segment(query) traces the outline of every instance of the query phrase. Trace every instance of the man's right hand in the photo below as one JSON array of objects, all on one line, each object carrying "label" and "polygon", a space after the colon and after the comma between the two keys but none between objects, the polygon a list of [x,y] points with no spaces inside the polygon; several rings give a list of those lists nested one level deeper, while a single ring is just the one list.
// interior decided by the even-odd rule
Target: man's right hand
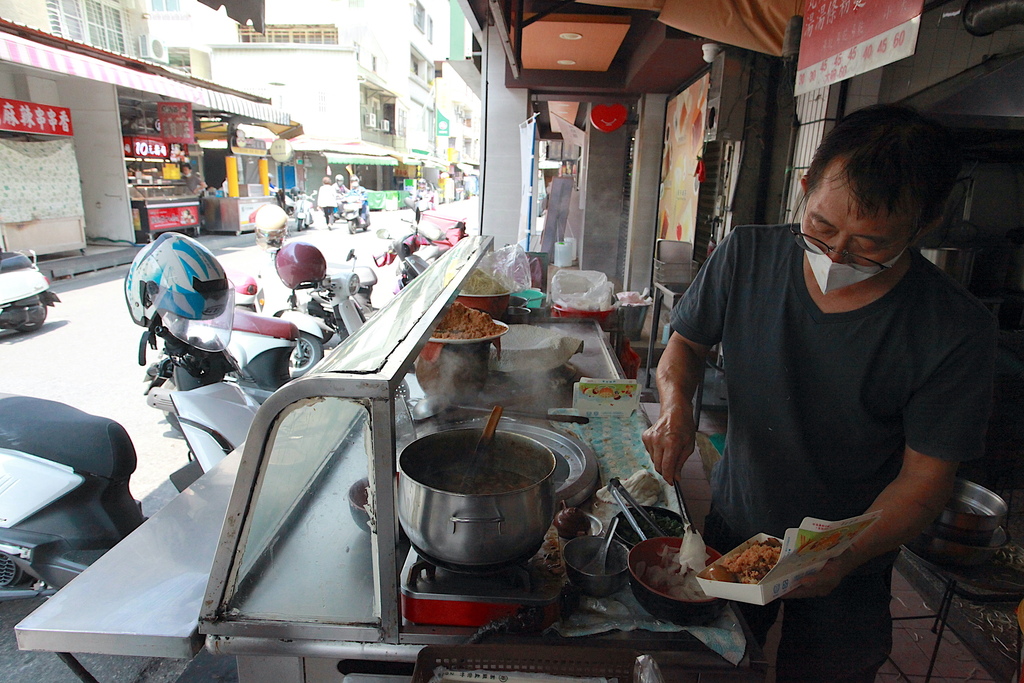
[{"label": "man's right hand", "polygon": [[642,440],[653,461],[656,470],[670,485],[674,482],[684,463],[694,451],[696,430],[691,411],[684,405],[664,410],[658,420],[642,434]]},{"label": "man's right hand", "polygon": [[694,452],[697,427],[694,423],[692,400],[696,389],[703,376],[705,360],[710,348],[689,340],[677,333],[672,333],[657,369],[657,381],[661,410],[660,418],[642,435],[642,439],[658,473],[670,484],[674,483],[685,461]]}]

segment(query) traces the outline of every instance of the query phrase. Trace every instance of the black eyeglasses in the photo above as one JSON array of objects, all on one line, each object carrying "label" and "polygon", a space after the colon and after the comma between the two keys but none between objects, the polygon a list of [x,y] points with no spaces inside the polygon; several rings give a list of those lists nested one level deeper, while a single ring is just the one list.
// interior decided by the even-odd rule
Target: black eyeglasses
[{"label": "black eyeglasses", "polygon": [[[810,253],[826,254],[837,253],[836,248],[819,239],[802,232],[795,226],[791,226],[790,230],[793,235],[798,246]],[[876,268],[875,272],[881,272],[891,267],[864,256],[844,250],[838,254],[844,259],[854,265],[865,268]]]}]

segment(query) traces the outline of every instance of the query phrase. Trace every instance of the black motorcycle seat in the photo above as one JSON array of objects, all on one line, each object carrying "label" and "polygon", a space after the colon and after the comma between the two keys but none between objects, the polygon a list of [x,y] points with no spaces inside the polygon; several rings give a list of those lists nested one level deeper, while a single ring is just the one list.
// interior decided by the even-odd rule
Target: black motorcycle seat
[{"label": "black motorcycle seat", "polygon": [[137,463],[136,453],[129,435],[119,423],[111,419],[89,414],[62,403],[33,397],[0,394],[0,447],[23,452],[68,466],[75,470],[113,480],[128,478],[135,471]]},{"label": "black motorcycle seat", "polygon": [[17,252],[0,252],[0,273],[31,268],[32,264],[31,260],[24,254]]}]

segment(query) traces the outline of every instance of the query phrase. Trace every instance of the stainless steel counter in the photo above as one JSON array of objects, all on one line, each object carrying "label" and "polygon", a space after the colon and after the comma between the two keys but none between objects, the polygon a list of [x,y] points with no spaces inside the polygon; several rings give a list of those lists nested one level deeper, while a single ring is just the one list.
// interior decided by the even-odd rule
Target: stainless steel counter
[{"label": "stainless steel counter", "polygon": [[[22,621],[15,629],[20,649],[157,657],[190,658],[204,645],[197,628],[203,600],[241,455],[240,448],[172,501],[87,570]],[[591,320],[543,324],[584,340],[583,350],[569,361],[580,375],[598,377],[621,377],[621,370],[599,327]],[[335,600],[344,595],[354,599],[374,589],[364,583],[370,574],[366,570],[357,586],[334,586]],[[276,577],[275,586],[297,581],[283,565],[268,575],[268,581]],[[310,540],[310,545],[288,556],[296,562],[303,562],[302,553],[318,552],[315,538]],[[333,547],[344,550],[355,545],[337,542]],[[346,502],[333,512],[348,515]],[[339,478],[347,488],[352,476]],[[419,649],[414,645],[405,656]],[[295,642],[293,649],[305,649]]]},{"label": "stainless steel counter", "polygon": [[15,627],[19,649],[191,659],[203,647],[203,639],[197,632],[198,616],[241,453],[238,449],[178,496]]}]

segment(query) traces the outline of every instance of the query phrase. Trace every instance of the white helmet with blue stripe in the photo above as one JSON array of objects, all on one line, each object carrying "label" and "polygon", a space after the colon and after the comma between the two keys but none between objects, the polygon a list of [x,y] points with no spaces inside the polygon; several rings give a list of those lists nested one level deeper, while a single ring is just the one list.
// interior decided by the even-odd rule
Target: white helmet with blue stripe
[{"label": "white helmet with blue stripe", "polygon": [[160,323],[174,336],[201,349],[215,351],[224,349],[230,336],[233,311],[233,290],[223,269],[212,253],[197,241],[177,233],[165,233],[137,254],[125,279],[125,296],[131,316],[136,324],[147,327]]}]

